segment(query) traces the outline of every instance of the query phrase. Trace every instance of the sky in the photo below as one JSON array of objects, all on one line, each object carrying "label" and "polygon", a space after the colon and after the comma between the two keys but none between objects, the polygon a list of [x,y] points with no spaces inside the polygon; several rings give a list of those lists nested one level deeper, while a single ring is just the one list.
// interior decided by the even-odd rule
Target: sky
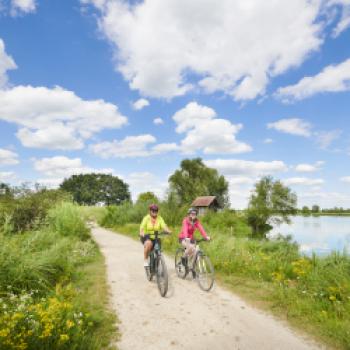
[{"label": "sky", "polygon": [[168,177],[179,167],[182,159],[200,157],[207,166],[214,168],[228,180],[231,206],[236,209],[246,207],[253,186],[261,176],[270,175],[288,185],[298,195],[298,206],[318,204],[322,207],[350,207],[350,0],[220,0],[19,0],[0,0],[0,181],[14,185],[37,182],[50,188],[56,187],[66,178],[74,174],[94,172],[109,173],[119,177],[128,183],[134,200],[140,192],[151,191],[162,197],[168,186]]}]

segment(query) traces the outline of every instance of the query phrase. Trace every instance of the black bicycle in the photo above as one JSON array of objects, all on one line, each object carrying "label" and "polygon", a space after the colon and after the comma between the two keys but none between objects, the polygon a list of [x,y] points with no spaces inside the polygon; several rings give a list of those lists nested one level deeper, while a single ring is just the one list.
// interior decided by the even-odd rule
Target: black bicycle
[{"label": "black bicycle", "polygon": [[152,282],[153,276],[156,276],[157,285],[161,296],[164,298],[168,290],[168,274],[166,265],[165,260],[162,254],[161,247],[161,241],[159,237],[161,235],[168,235],[168,233],[155,231],[155,236],[153,248],[149,255],[149,267],[145,268],[147,279]]},{"label": "black bicycle", "polygon": [[185,279],[187,275],[191,272],[194,279],[196,279],[199,286],[202,290],[206,291],[210,291],[214,284],[215,277],[214,268],[209,258],[202,250],[199,245],[200,242],[209,242],[205,239],[194,240],[195,246],[195,252],[192,258],[185,256],[185,247],[179,247],[176,252],[175,259],[175,269],[177,274],[179,278]]}]

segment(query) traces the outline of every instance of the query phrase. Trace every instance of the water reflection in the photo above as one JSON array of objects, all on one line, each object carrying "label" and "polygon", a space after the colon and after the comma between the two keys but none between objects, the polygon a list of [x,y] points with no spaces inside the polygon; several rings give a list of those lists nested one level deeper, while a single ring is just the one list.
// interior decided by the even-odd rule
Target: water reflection
[{"label": "water reflection", "polygon": [[287,235],[289,234],[293,236],[293,239],[299,243],[301,252],[309,255],[313,252],[320,255],[329,253],[332,251],[339,251],[341,252],[345,250],[350,254],[350,217],[346,216],[321,216],[317,217],[311,216],[306,217],[302,216],[296,216],[292,218],[292,225],[283,224],[273,229],[270,234],[272,237],[278,234]]}]

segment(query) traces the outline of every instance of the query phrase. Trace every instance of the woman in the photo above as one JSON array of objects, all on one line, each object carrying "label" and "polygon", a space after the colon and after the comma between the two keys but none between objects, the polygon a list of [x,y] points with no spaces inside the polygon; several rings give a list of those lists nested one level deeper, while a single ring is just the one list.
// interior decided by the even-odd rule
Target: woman
[{"label": "woman", "polygon": [[206,233],[202,225],[197,217],[199,211],[195,208],[190,208],[188,211],[188,215],[183,219],[182,226],[182,230],[179,235],[179,241],[185,249],[185,257],[193,256],[195,250],[194,239],[194,232],[198,229],[201,234],[206,240],[210,240],[210,237]]},{"label": "woman", "polygon": [[148,257],[150,252],[153,248],[155,236],[155,231],[164,231],[170,234],[171,232],[165,223],[163,219],[158,213],[159,207],[155,204],[151,204],[149,207],[149,214],[144,217],[141,223],[140,228],[140,239],[144,247],[144,267],[149,267]]}]

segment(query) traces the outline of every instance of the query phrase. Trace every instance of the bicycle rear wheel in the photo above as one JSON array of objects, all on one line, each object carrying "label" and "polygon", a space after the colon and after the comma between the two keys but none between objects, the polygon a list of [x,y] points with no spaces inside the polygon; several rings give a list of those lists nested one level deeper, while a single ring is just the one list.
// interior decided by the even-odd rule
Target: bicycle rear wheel
[{"label": "bicycle rear wheel", "polygon": [[168,290],[168,274],[167,269],[163,255],[159,255],[157,259],[157,270],[156,275],[158,288],[161,295],[163,297],[165,296]]},{"label": "bicycle rear wheel", "polygon": [[183,248],[178,248],[175,255],[175,268],[177,276],[183,279],[186,277],[187,273],[187,267],[183,265],[183,260],[185,249]]},{"label": "bicycle rear wheel", "polygon": [[196,259],[195,268],[196,279],[199,286],[203,291],[210,291],[213,286],[214,282],[214,269],[212,264],[208,256],[205,255],[200,253],[201,254],[198,254]]}]

